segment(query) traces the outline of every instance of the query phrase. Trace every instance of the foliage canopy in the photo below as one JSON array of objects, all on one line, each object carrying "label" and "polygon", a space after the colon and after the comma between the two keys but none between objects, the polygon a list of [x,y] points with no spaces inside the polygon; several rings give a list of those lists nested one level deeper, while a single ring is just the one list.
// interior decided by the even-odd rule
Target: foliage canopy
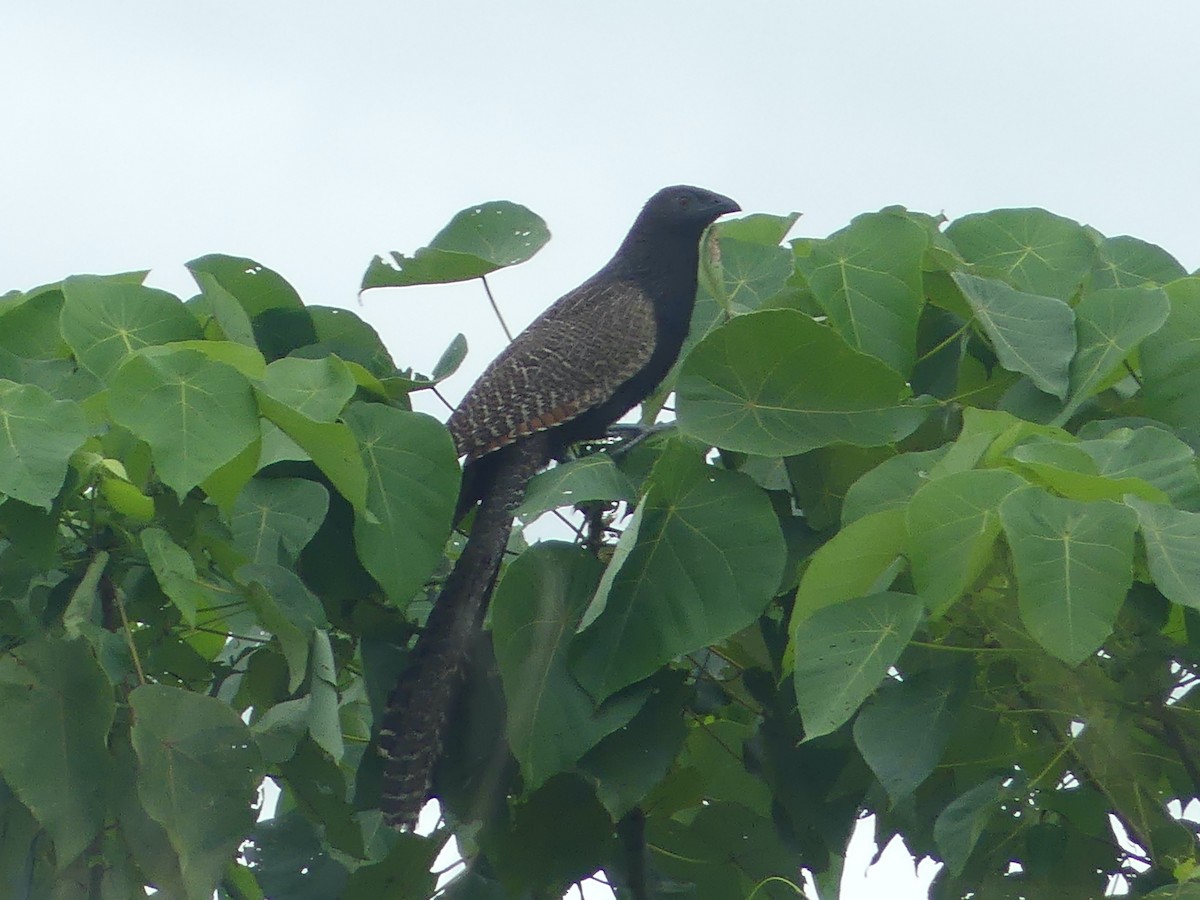
[{"label": "foliage canopy", "polygon": [[[899,833],[914,854],[942,860],[935,897],[1095,898],[1119,875],[1137,895],[1196,897],[1197,827],[1178,815],[1200,783],[1200,709],[1194,696],[1200,652],[1200,282],[1162,249],[1129,237],[1110,237],[1040,209],[995,210],[950,221],[891,207],[859,217],[829,238],[784,241],[796,218],[755,215],[721,225],[708,244],[692,335],[673,380],[642,411],[651,422],[675,390],[677,427],[626,450],[592,447],[534,480],[521,517],[579,504],[586,512],[578,543],[514,541],[436,779],[445,825],[427,839],[381,828],[371,726],[459,545],[449,526],[460,477],[449,434],[408,400],[454,373],[467,349],[459,335],[429,378],[397,367],[371,327],[347,310],[305,305],[283,278],[251,260],[212,255],[189,263],[199,293],[186,301],[142,285],[143,274],[77,278],[0,298],[0,695],[8,724],[0,733],[0,882],[6,897],[132,897],[151,884],[171,898],[426,898],[436,889],[431,860],[452,834],[467,862],[444,897],[549,897],[601,868],[621,896],[643,879],[655,893],[701,898],[793,897],[801,865],[834,898],[849,832],[868,810],[882,843]],[[550,236],[542,220],[506,202],[463,211],[424,249],[371,264],[363,288],[472,279],[530,258]],[[257,792],[264,776],[282,789],[275,816],[256,822]]]}]

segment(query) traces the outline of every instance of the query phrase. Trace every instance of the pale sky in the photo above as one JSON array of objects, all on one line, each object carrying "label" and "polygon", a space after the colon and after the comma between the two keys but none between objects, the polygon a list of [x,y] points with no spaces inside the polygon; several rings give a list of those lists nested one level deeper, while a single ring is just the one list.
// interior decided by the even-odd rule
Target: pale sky
[{"label": "pale sky", "polygon": [[[516,328],[607,261],[644,199],[662,185],[689,181],[732,196],[748,211],[803,212],[795,234],[823,236],[861,212],[896,203],[952,217],[996,207],[1038,205],[1115,234],[1127,233],[1160,244],[1191,270],[1200,265],[1200,137],[1196,123],[1200,86],[1195,64],[1200,5],[1193,2],[805,2],[784,0],[611,2],[281,2],[76,1],[4,4],[0,24],[0,291],[26,288],[76,273],[153,268],[152,283],[189,293],[181,263],[211,251],[254,257],[289,278],[306,302],[353,307],[379,330],[398,364],[428,371],[456,332],[465,331],[473,352],[446,392],[456,400],[504,340],[476,285],[373,292],[356,307],[357,284],[373,253],[393,248],[408,253],[431,238],[458,209],[492,198],[523,202],[547,219],[555,239],[529,263],[494,276],[492,288]],[[844,898],[880,897],[881,886],[864,887],[852,862]],[[886,889],[893,898],[925,896],[896,874]]]}]

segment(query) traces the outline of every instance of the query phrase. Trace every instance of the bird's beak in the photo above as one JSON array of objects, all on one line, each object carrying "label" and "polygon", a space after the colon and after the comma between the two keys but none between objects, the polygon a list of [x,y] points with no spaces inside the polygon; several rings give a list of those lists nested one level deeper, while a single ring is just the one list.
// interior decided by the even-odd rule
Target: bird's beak
[{"label": "bird's beak", "polygon": [[731,213],[740,212],[741,208],[739,204],[730,198],[719,194],[714,194],[712,200],[712,209],[715,215],[723,215]]}]

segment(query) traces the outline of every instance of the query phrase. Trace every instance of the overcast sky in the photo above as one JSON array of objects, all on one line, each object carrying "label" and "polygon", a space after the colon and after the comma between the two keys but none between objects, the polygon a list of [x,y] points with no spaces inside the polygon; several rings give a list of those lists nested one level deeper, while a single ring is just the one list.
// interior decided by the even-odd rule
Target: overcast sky
[{"label": "overcast sky", "polygon": [[1190,270],[1200,265],[1199,73],[1195,64],[1200,5],[1192,2],[791,2],[759,0],[615,2],[203,2],[6,2],[0,26],[0,293],[77,273],[153,268],[153,283],[189,294],[181,263],[211,251],[250,256],[284,274],[309,303],[352,306],[378,329],[400,365],[428,371],[456,331],[465,331],[474,352],[446,392],[456,399],[504,340],[477,286],[377,291],[355,307],[360,277],[374,252],[423,245],[459,209],[490,198],[523,202],[547,219],[555,238],[532,262],[495,276],[492,287],[517,328],[607,260],[646,197],[665,183],[691,182],[734,196],[747,211],[803,212],[795,234],[825,235],[858,213],[894,203],[951,217],[1001,206],[1043,206],[1112,234],[1129,233],[1166,247]]}]

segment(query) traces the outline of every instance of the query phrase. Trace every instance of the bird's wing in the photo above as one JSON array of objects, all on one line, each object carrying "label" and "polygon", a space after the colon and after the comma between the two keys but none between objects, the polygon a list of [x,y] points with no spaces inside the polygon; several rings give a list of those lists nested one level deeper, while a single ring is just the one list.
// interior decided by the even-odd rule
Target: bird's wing
[{"label": "bird's wing", "polygon": [[637,286],[627,282],[586,284],[560,299],[522,333],[498,356],[473,385],[447,423],[460,453],[473,459],[504,446],[521,437],[568,421],[611,397],[619,386],[648,364],[656,343],[656,320],[651,299]]}]

